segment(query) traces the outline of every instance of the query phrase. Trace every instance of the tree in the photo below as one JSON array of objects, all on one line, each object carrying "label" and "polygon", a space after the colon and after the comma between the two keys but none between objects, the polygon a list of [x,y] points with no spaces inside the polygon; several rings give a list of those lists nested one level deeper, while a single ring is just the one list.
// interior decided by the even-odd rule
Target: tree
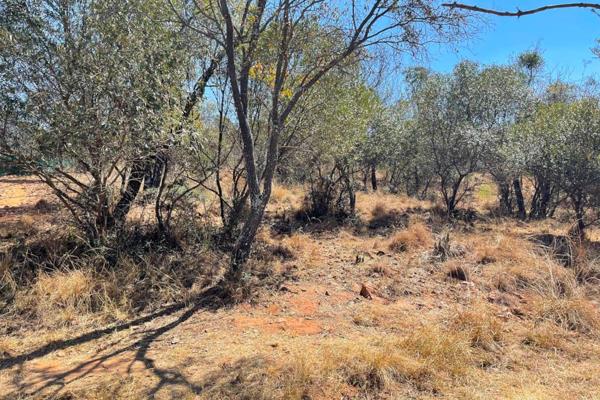
[{"label": "tree", "polygon": [[129,189],[128,182],[139,180],[140,162],[165,141],[174,122],[171,116],[178,99],[184,76],[181,66],[185,56],[173,27],[163,21],[167,10],[160,1],[131,0],[119,2],[100,0],[37,1],[9,0],[0,7],[3,45],[0,50],[2,96],[1,101],[5,120],[10,122],[10,128],[3,129],[0,139],[0,152],[30,173],[35,174],[50,187],[92,241],[102,238],[111,227],[122,225],[135,195]]},{"label": "tree", "polygon": [[315,89],[307,100],[320,102],[319,112],[313,115],[309,134],[296,152],[296,156],[300,156],[296,168],[307,172],[310,189],[308,200],[310,217],[321,217],[332,215],[349,217],[354,215],[356,199],[356,187],[354,175],[363,168],[365,157],[371,161],[378,156],[371,145],[372,123],[380,107],[379,99],[372,89],[366,86],[355,67],[354,72],[344,71],[332,71]]},{"label": "tree", "polygon": [[[291,0],[273,1],[261,0],[238,2],[220,0],[198,3],[194,14],[200,16],[196,29],[222,45],[226,55],[226,68],[241,138],[246,180],[249,192],[250,210],[234,246],[229,277],[235,280],[239,279],[270,197],[272,184],[278,162],[280,139],[287,126],[288,118],[300,101],[321,79],[338,66],[366,55],[371,47],[384,45],[400,52],[418,48],[427,40],[460,32],[465,26],[455,14],[438,8],[428,1],[375,0],[364,2],[325,2],[321,0]],[[252,79],[252,70],[258,65],[272,74],[268,104],[267,150],[263,165],[258,163],[254,132],[250,124],[250,99],[249,85]],[[303,29],[310,24],[318,24],[319,30]],[[265,43],[276,44],[263,52]]]},{"label": "tree", "polygon": [[[517,66],[523,70],[527,77],[527,83],[530,88],[532,88],[539,72],[543,68],[544,60],[539,51],[535,50],[527,51],[519,55],[517,61]],[[512,183],[519,219],[525,219],[527,214],[522,186],[522,175],[518,172],[514,174]],[[513,149],[513,151],[523,151],[520,149]],[[515,158],[509,155],[507,159],[511,159]],[[507,147],[511,147],[509,143]],[[506,144],[503,148],[507,148]]]},{"label": "tree", "polygon": [[418,79],[412,79],[412,99],[415,109],[415,129],[425,137],[426,150],[423,160],[427,160],[438,179],[439,186],[448,214],[452,215],[457,205],[472,188],[469,184],[468,179],[472,173],[488,171],[493,175],[501,189],[506,186],[511,172],[500,149],[506,141],[506,128],[513,124],[527,101],[528,91],[522,75],[510,67],[492,67],[482,68],[472,62],[461,62],[450,75],[419,73]]},{"label": "tree", "polygon": [[599,205],[597,194],[600,186],[600,106],[598,100],[593,98],[583,98],[570,103],[558,102],[540,105],[531,119],[519,125],[519,132],[530,147],[531,151],[540,153],[529,155],[531,159],[543,159],[545,174],[551,182],[565,194],[575,214],[576,220],[576,227],[575,231],[580,238],[584,237],[586,211]]},{"label": "tree", "polygon": [[[519,70],[512,66],[490,66],[481,70],[479,75],[480,83],[477,102],[480,109],[479,123],[481,134],[488,137],[488,144],[483,155],[484,171],[490,174],[494,179],[498,187],[500,206],[501,211],[506,215],[511,215],[513,210],[513,196],[516,201],[518,209],[521,209],[521,195],[519,171],[515,167],[512,154],[508,151],[510,138],[509,133],[511,127],[519,120],[526,117],[533,103],[534,97],[528,85],[530,74],[526,78]],[[511,192],[511,181],[515,192]],[[514,184],[518,180],[518,185]]]}]

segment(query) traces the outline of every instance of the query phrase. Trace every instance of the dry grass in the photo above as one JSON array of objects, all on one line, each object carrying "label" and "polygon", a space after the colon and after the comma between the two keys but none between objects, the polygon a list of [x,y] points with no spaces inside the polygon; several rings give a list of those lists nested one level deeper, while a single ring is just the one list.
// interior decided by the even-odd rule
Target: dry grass
[{"label": "dry grass", "polygon": [[103,323],[126,319],[143,311],[147,311],[178,301],[188,301],[214,280],[225,261],[209,249],[201,247],[192,247],[175,252],[160,248],[137,254],[122,254],[109,263],[109,257],[98,250],[74,256],[53,241],[47,240],[43,249],[47,263],[40,265],[35,257],[15,262],[5,256],[0,263],[0,301],[6,302],[1,319],[6,320],[12,317],[13,323],[33,321],[40,326],[54,329],[77,324]]},{"label": "dry grass", "polygon": [[276,207],[281,207],[290,208],[299,207],[302,203],[303,195],[303,191],[301,187],[295,186],[284,186],[279,184],[275,184],[272,189],[271,198],[271,204]]},{"label": "dry grass", "polygon": [[130,316],[133,311],[133,305],[128,297],[131,293],[131,285],[135,279],[122,279],[124,275],[103,276],[95,273],[88,269],[78,269],[74,270],[56,271],[48,273],[40,273],[30,289],[17,292],[14,305],[15,310],[45,326],[52,327],[68,326],[92,317],[100,321],[122,320]]},{"label": "dry grass", "polygon": [[[398,228],[399,223],[386,230],[360,232],[353,226],[297,231],[288,236],[273,234],[267,223],[260,232],[257,250],[247,267],[265,276],[286,276],[285,291],[255,284],[256,294],[246,303],[209,312],[200,311],[151,342],[148,355],[157,365],[152,369],[136,370],[115,379],[109,368],[69,382],[58,395],[74,399],[138,399],[148,397],[149,390],[160,382],[155,371],[168,371],[167,376],[185,375],[185,380],[165,383],[155,398],[208,399],[334,399],[456,398],[481,399],[593,398],[599,386],[596,355],[600,353],[600,314],[596,302],[599,264],[592,252],[579,258],[573,269],[565,268],[549,255],[537,252],[526,236],[545,232],[562,233],[566,225],[555,221],[523,223],[506,219],[476,220],[473,227],[457,222],[445,247],[464,249],[446,260],[432,256],[436,233],[446,226],[430,211],[430,203],[380,192],[358,195],[359,212],[366,220],[393,217],[411,221],[407,228],[385,238],[381,235]],[[16,272],[26,270],[9,256],[0,257],[0,301],[8,301],[8,313],[0,316],[0,323],[17,328],[0,338],[0,358],[23,354],[51,342],[104,326],[106,322],[131,318],[171,302],[188,300],[213,282],[226,261],[224,255],[202,246],[172,250],[162,248],[123,253],[109,266],[105,255],[75,256],[48,242],[49,262],[35,267],[23,285]],[[22,368],[0,372],[0,385],[36,378],[36,362],[56,362],[59,368],[70,369],[89,355],[114,352],[116,343],[136,336],[137,329],[113,334],[24,364]],[[275,186],[271,211],[281,214],[301,203],[303,197],[300,188]],[[491,188],[481,186],[475,197],[477,210],[496,200]],[[179,318],[176,314],[147,324],[141,331],[154,332]],[[357,289],[365,281],[377,296],[370,300],[360,297]],[[316,326],[315,332],[300,332],[305,325]],[[252,320],[249,326],[237,325],[237,321]],[[18,330],[35,324],[36,331]],[[455,282],[447,276],[469,282]]]},{"label": "dry grass", "polygon": [[529,263],[516,264],[493,270],[497,271],[492,277],[493,285],[500,290],[509,293],[525,292],[531,299],[532,316],[539,321],[550,321],[565,329],[588,335],[598,335],[600,331],[600,314],[596,306],[584,297],[583,289],[578,284],[577,271],[557,265],[555,261],[547,257],[531,254]]},{"label": "dry grass", "polygon": [[336,397],[377,396],[378,392],[403,389],[439,393],[451,383],[466,377],[472,367],[470,349],[467,337],[457,332],[443,330],[436,326],[427,326],[404,338],[376,338],[349,340],[327,340],[318,347],[293,349],[285,360],[259,358],[242,360],[223,376],[208,378],[211,382],[200,398],[205,399],[324,399]]},{"label": "dry grass", "polygon": [[504,292],[511,293],[515,293],[521,290],[527,290],[531,292],[558,296],[570,293],[575,289],[577,283],[573,274],[565,268],[556,264],[552,259],[531,253],[529,259],[522,262],[515,262],[503,263],[487,266],[483,269],[484,273],[484,281],[490,282],[492,286]]},{"label": "dry grass", "polygon": [[397,233],[389,240],[388,247],[391,251],[398,252],[410,251],[430,247],[433,243],[432,234],[428,227],[421,223],[415,223],[410,225],[407,229]]},{"label": "dry grass", "polygon": [[[122,400],[135,400],[145,398],[147,390],[147,385],[138,378],[132,377],[116,378],[110,381],[90,385],[84,389],[68,389],[62,392],[58,400],[113,400],[117,399]],[[174,390],[173,396],[180,395],[176,398],[184,400],[193,399],[191,391],[183,389]],[[42,396],[33,398],[44,398]]]},{"label": "dry grass", "polygon": [[535,326],[526,333],[523,343],[529,346],[533,346],[540,349],[554,351],[567,349],[567,345],[565,341],[565,334],[559,329],[556,326],[553,322],[543,321]]},{"label": "dry grass", "polygon": [[401,194],[392,194],[380,191],[373,193],[357,192],[357,210],[359,214],[364,217],[372,216],[374,209],[383,205],[385,210],[389,210],[404,211],[410,209],[422,209],[426,210],[432,208],[432,203],[428,201],[423,201]]},{"label": "dry grass", "polygon": [[9,302],[13,299],[18,287],[17,283],[12,275],[11,270],[13,264],[12,260],[10,256],[4,255],[6,256],[0,256],[0,310],[7,306]]},{"label": "dry grass", "polygon": [[313,238],[306,234],[300,233],[295,233],[282,239],[281,243],[292,251],[295,256],[303,262],[303,266],[310,268],[320,266],[323,260],[320,249],[318,245]]},{"label": "dry grass", "polygon": [[537,297],[534,302],[534,309],[539,320],[546,321],[551,321],[565,329],[592,336],[600,337],[600,313],[595,305],[588,300],[581,297],[562,298],[542,297]]},{"label": "dry grass", "polygon": [[448,279],[452,279],[466,282],[471,281],[471,267],[462,260],[453,260],[444,264],[445,275]]},{"label": "dry grass", "polygon": [[386,216],[389,212],[388,208],[387,207],[384,203],[380,202],[376,203],[375,204],[371,211],[371,217],[374,218],[381,218]]},{"label": "dry grass", "polygon": [[473,254],[475,262],[482,264],[500,263],[504,263],[508,262],[513,263],[530,262],[532,255],[532,248],[531,243],[523,239],[501,233],[490,235],[480,235],[468,238],[468,243],[470,248],[469,252]]},{"label": "dry grass", "polygon": [[100,301],[95,290],[95,281],[91,272],[83,270],[74,270],[72,271],[57,271],[53,273],[43,273],[39,275],[28,295],[19,299],[20,307],[32,309],[38,319],[55,320],[64,323],[72,322],[78,315],[87,314],[95,310]]},{"label": "dry grass", "polygon": [[503,342],[505,335],[502,322],[495,314],[494,310],[482,303],[478,303],[465,310],[458,312],[451,320],[450,325],[454,330],[461,331],[466,333],[472,346],[489,351],[497,350]]}]

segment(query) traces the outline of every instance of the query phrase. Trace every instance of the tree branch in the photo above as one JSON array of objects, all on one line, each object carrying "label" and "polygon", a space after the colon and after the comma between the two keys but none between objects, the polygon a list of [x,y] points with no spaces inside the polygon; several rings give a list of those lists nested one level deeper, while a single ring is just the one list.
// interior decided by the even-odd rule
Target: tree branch
[{"label": "tree branch", "polygon": [[600,10],[600,4],[596,3],[568,3],[549,5],[533,9],[523,11],[517,8],[517,11],[513,12],[507,11],[501,11],[490,9],[488,9],[476,6],[454,2],[452,3],[443,3],[442,6],[454,9],[460,9],[506,17],[519,17],[538,13],[554,9],[575,8],[587,8]]}]

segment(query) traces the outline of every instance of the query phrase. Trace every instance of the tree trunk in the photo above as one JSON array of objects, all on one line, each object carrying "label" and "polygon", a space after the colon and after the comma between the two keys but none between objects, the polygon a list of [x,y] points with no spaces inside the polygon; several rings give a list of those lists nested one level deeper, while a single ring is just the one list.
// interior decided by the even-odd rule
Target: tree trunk
[{"label": "tree trunk", "polygon": [[125,219],[131,208],[142,186],[142,184],[146,171],[146,164],[141,160],[136,160],[133,164],[129,178],[124,192],[118,203],[116,205],[113,212],[113,224],[120,227],[125,221]]},{"label": "tree trunk", "polygon": [[377,164],[373,163],[371,165],[370,171],[371,169],[371,183],[372,189],[373,191],[377,191],[377,182],[376,169],[376,165]]},{"label": "tree trunk", "polygon": [[500,196],[499,198],[500,202],[500,206],[501,214],[507,216],[512,215],[513,211],[513,206],[512,202],[510,184],[505,181],[500,181],[498,185]]},{"label": "tree trunk", "polygon": [[585,229],[584,214],[582,210],[577,211],[577,225],[579,238],[582,242],[585,238]]},{"label": "tree trunk", "polygon": [[534,219],[543,219],[547,217],[548,211],[548,207],[551,197],[552,192],[550,184],[542,180],[538,184],[535,191],[532,201],[530,212],[530,217]]},{"label": "tree trunk", "polygon": [[356,207],[356,197],[353,186],[351,174],[350,167],[345,168],[340,168],[340,173],[344,175],[344,181],[346,188],[348,194],[349,208],[350,215],[354,215]]},{"label": "tree trunk", "polygon": [[239,236],[235,244],[230,261],[230,267],[226,275],[226,279],[231,282],[239,282],[242,277],[243,268],[250,255],[251,248],[256,236],[258,229],[261,224],[268,199],[262,199],[253,199],[255,204],[251,204],[250,212]]},{"label": "tree trunk", "polygon": [[153,155],[147,165],[145,172],[144,186],[147,188],[152,188],[156,189],[160,186],[162,179],[162,174],[164,167],[165,161],[165,157],[162,151],[157,151],[156,155]]},{"label": "tree trunk", "polygon": [[246,206],[248,194],[247,193],[238,198],[234,198],[232,202],[232,206],[228,213],[227,213],[223,219],[223,225],[222,242],[232,242],[234,239],[234,233],[243,213],[244,209]]},{"label": "tree trunk", "polygon": [[581,243],[585,238],[585,229],[586,225],[584,219],[585,215],[583,203],[584,205],[583,195],[572,195],[571,198],[573,205],[575,209],[576,219],[576,225],[574,228],[575,232],[570,232],[574,239],[579,240]]},{"label": "tree trunk", "polygon": [[526,212],[524,199],[522,191],[521,182],[521,178],[515,178],[513,181],[513,185],[518,214],[518,218],[522,220],[526,219]]}]

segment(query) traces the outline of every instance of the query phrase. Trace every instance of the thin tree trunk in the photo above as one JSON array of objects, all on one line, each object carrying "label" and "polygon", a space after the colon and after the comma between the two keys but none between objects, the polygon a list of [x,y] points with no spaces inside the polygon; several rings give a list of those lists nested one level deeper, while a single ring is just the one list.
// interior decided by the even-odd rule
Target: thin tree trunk
[{"label": "thin tree trunk", "polygon": [[115,226],[121,226],[125,221],[125,219],[129,212],[141,188],[146,171],[146,165],[140,160],[134,162],[131,171],[124,193],[115,207],[113,213],[113,221]]},{"label": "thin tree trunk", "polygon": [[583,195],[575,195],[571,197],[575,209],[576,217],[576,232],[574,232],[576,235],[576,239],[582,242],[585,238],[585,229],[586,225],[584,220],[585,214],[583,204]]},{"label": "thin tree trunk", "polygon": [[545,181],[541,180],[538,184],[535,191],[532,201],[530,212],[530,218],[537,219],[543,219],[547,217],[548,211],[548,206],[551,199],[552,190],[550,185]]},{"label": "thin tree trunk", "polygon": [[226,275],[226,279],[231,282],[239,282],[242,277],[243,268],[250,255],[251,248],[257,233],[258,229],[261,225],[267,201],[262,200],[251,205],[250,212],[234,247],[230,262],[230,267]]},{"label": "thin tree trunk", "polygon": [[502,181],[498,183],[500,195],[500,207],[502,215],[511,215],[513,211],[513,206],[511,196],[510,184],[506,181]]},{"label": "thin tree trunk", "polygon": [[580,240],[583,241],[585,238],[585,228],[586,226],[584,220],[584,216],[583,209],[582,211],[581,209],[577,211],[577,219],[578,235]]},{"label": "thin tree trunk", "polygon": [[372,189],[373,191],[377,191],[377,182],[376,169],[376,165],[377,164],[373,163],[371,165],[370,171],[371,169],[371,183]]},{"label": "thin tree trunk", "polygon": [[522,191],[521,182],[521,178],[515,178],[513,181],[513,185],[518,214],[518,218],[522,220],[526,219],[526,212],[524,199]]}]

